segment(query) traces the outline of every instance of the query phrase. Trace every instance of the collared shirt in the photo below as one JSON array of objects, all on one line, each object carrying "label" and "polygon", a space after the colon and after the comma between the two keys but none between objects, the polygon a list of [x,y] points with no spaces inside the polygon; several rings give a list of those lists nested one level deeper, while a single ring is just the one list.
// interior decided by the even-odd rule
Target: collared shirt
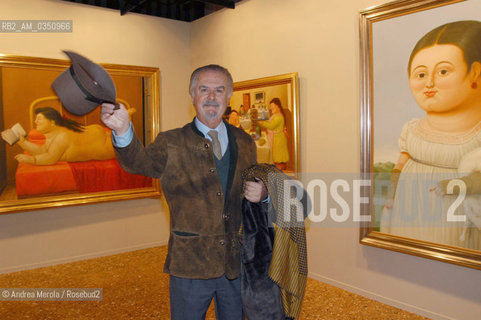
[{"label": "collared shirt", "polygon": [[212,130],[214,130],[218,132],[218,138],[221,145],[222,156],[224,155],[227,149],[228,143],[228,138],[227,129],[223,121],[214,129],[212,129],[208,127],[204,124],[196,117],[194,121],[195,124],[197,128],[205,137],[206,138],[212,141],[212,139],[207,133]]},{"label": "collared shirt", "polygon": [[[225,125],[223,121],[214,129],[207,127],[206,125],[199,121],[197,117],[195,119],[195,124],[199,131],[208,139],[212,141],[212,139],[207,133],[211,130],[216,130],[218,133],[218,137],[221,147],[222,155],[224,155],[228,145],[228,139],[227,130]],[[126,133],[122,134],[124,135],[119,136],[112,130],[112,138],[114,145],[121,148],[129,145],[133,138],[134,131],[133,130],[132,123],[130,123],[129,131],[128,129]]]},{"label": "collared shirt", "polygon": [[129,130],[127,130],[127,132],[120,136],[117,135],[113,129],[112,132],[112,141],[114,145],[121,148],[125,147],[129,145],[133,138],[134,131],[133,130],[132,123],[130,122]]}]

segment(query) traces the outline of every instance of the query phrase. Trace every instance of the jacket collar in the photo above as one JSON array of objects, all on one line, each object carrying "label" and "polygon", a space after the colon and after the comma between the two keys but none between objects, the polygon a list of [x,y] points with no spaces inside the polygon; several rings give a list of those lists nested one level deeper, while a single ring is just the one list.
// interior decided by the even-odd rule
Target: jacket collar
[{"label": "jacket collar", "polygon": [[196,134],[204,138],[204,136],[202,132],[198,129],[195,123],[195,116],[190,124],[191,128],[195,134]]},{"label": "jacket collar", "polygon": [[232,131],[232,126],[226,122],[225,123],[226,127],[228,136],[229,143],[230,159],[229,168],[229,172],[226,190],[226,198],[224,199],[229,199],[230,192],[234,178],[236,170],[237,163],[238,157],[238,147],[234,133]]},{"label": "jacket collar", "polygon": [[[235,136],[233,132],[233,127],[225,121],[224,122],[227,130],[228,140],[228,150],[230,153],[230,158],[228,178],[225,197],[226,201],[228,199],[235,175],[238,157],[238,147]],[[197,135],[204,138],[203,133],[199,130],[195,124],[195,117],[190,124],[192,131]]]}]

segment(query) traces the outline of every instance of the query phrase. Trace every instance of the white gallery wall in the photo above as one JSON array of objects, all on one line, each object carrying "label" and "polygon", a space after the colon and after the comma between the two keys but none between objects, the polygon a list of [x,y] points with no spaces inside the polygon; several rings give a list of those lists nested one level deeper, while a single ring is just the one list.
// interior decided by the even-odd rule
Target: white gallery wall
[{"label": "white gallery wall", "polygon": [[[232,72],[235,81],[239,81],[298,71],[300,84],[301,142],[301,167],[303,172],[313,173],[332,172],[360,172],[360,115],[358,14],[360,10],[386,2],[377,0],[349,0],[339,1],[305,0],[245,0],[238,4],[235,10],[222,10],[192,23],[191,36],[192,68],[212,62],[223,64]],[[481,271],[466,268],[376,248],[360,245],[358,225],[353,223],[351,227],[332,229],[313,227],[308,230],[308,255],[310,276],[314,278],[407,310],[433,318],[444,319],[479,319],[481,312]]]},{"label": "white gallery wall", "polygon": [[[120,16],[119,11],[54,0],[1,0],[0,5],[1,19],[73,20],[73,33],[20,33],[0,33],[0,53],[27,56],[67,59],[62,50],[67,49],[80,53],[97,62],[156,67],[160,69],[161,129],[165,130],[180,126],[191,119],[190,100],[187,94],[190,74],[190,25],[187,23],[135,14]],[[168,215],[164,202],[158,199],[133,200],[0,215],[0,272],[7,272],[138,249],[168,243]]]},{"label": "white gallery wall", "polygon": [[[1,0],[2,19],[73,19],[75,31],[71,34],[0,34],[0,53],[66,59],[59,50],[68,49],[84,54],[94,61],[159,67],[161,77],[161,126],[163,130],[180,126],[191,120],[192,110],[187,93],[188,78],[192,69],[206,63],[216,63],[227,66],[237,81],[293,72],[299,72],[301,123],[301,167],[304,172],[359,172],[360,133],[358,10],[385,2],[380,0],[243,0],[234,10],[224,9],[190,24],[158,18],[131,14],[121,17],[117,11],[50,0]],[[481,271],[360,245],[357,225],[348,228],[310,228],[308,232],[309,271],[311,277],[413,312],[440,319],[478,319],[481,312]],[[162,244],[168,240],[168,216],[164,203],[156,198],[0,215],[0,273],[87,258]]]}]

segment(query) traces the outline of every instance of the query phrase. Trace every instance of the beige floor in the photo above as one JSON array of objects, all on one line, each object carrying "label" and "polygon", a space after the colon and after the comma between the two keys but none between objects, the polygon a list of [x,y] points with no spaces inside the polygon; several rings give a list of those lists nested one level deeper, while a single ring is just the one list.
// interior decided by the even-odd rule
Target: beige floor
[{"label": "beige floor", "polygon": [[[166,247],[157,247],[127,253],[32,270],[0,275],[0,288],[103,288],[103,300],[99,302],[75,301],[0,301],[0,320],[13,320],[30,319],[37,320],[90,319],[114,320],[121,319],[163,319],[169,320],[168,285],[168,276],[161,272],[166,252]],[[309,278],[300,319],[331,319],[336,320],[349,319],[427,319],[399,309],[359,296]],[[215,319],[212,305],[207,315],[207,319]]]}]

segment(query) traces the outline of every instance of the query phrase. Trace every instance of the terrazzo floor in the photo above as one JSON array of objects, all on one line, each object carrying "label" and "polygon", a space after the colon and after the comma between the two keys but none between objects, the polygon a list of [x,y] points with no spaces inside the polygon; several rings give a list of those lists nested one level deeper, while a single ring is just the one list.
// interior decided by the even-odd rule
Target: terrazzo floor
[{"label": "terrazzo floor", "polygon": [[[152,319],[169,320],[168,283],[168,275],[161,272],[167,249],[163,246],[120,254],[48,267],[0,275],[0,288],[103,288],[103,301],[0,301],[0,320],[20,320],[24,319],[41,320],[69,320],[74,319],[83,320]],[[309,278],[300,319],[346,320],[357,319],[406,319],[413,320],[426,318],[380,303]],[[212,304],[205,319],[216,319]]]}]

